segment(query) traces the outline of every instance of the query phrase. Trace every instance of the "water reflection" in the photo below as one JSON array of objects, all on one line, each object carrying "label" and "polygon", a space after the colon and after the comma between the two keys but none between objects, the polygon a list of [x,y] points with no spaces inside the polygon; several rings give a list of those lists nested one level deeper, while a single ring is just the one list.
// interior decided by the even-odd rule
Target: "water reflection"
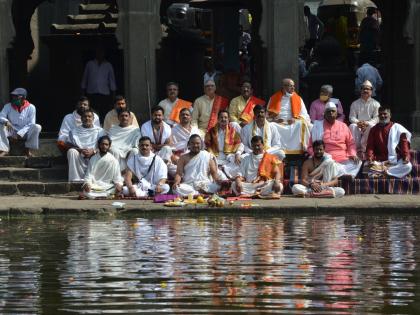
[{"label": "water reflection", "polygon": [[68,219],[35,221],[17,220],[0,220],[0,313],[34,313],[55,314],[78,313],[122,313],[155,312],[173,314],[271,313],[280,314],[419,314],[418,256],[419,246],[417,217],[324,217],[216,217],[113,220],[72,220]]}]

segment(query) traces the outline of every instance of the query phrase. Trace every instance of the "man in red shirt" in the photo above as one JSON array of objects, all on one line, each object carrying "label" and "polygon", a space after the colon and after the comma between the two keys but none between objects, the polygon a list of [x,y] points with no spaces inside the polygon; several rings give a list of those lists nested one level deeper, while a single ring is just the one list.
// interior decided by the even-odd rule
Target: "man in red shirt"
[{"label": "man in red shirt", "polygon": [[378,109],[379,115],[379,123],[371,129],[368,137],[366,154],[370,169],[368,174],[371,176],[379,176],[386,175],[399,178],[404,177],[411,172],[412,166],[410,162],[410,149],[411,133],[401,125],[391,121],[391,112],[389,108],[381,107]]}]

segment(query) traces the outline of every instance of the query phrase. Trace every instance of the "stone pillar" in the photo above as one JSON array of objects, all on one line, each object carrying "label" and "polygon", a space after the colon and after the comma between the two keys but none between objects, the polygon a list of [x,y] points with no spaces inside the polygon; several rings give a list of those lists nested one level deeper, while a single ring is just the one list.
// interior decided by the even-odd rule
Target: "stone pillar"
[{"label": "stone pillar", "polygon": [[266,71],[263,94],[269,96],[281,88],[281,83],[282,79],[288,77],[298,81],[298,52],[300,40],[300,26],[299,26],[302,5],[301,0],[262,0],[263,9],[263,13],[260,31],[261,38],[266,49],[267,53],[266,63],[263,67]]},{"label": "stone pillar", "polygon": [[118,0],[119,10],[119,18],[117,32],[117,38],[123,50],[124,60],[124,78],[125,94],[131,108],[140,120],[145,121],[149,119],[149,100],[151,107],[157,104],[156,94],[156,49],[161,39],[160,14],[159,16],[160,1],[154,0]]},{"label": "stone pillar", "polygon": [[415,111],[412,116],[412,129],[415,134],[420,135],[420,20],[418,17],[420,14],[420,0],[417,0],[415,4],[412,7],[413,11],[413,16],[418,18],[413,19],[415,20],[413,37],[414,41],[413,66],[412,70],[414,71],[414,91]]},{"label": "stone pillar", "polygon": [[12,15],[11,10],[12,0],[0,0],[0,106],[6,103],[5,102],[9,100],[9,94],[10,90],[9,83],[9,71],[8,54],[7,49],[11,47],[11,42],[15,34],[12,19]]}]

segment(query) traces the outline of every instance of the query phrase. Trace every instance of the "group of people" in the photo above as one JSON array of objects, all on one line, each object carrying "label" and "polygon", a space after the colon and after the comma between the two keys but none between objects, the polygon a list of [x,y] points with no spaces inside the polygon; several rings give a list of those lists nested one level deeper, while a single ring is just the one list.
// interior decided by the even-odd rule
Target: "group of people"
[{"label": "group of people", "polygon": [[[179,98],[179,85],[173,82],[167,83],[167,97],[151,110],[151,119],[140,126],[133,112],[129,110],[124,96],[115,97],[114,108],[106,114],[102,129],[99,116],[91,109],[88,97],[80,98],[74,111],[64,117],[59,133],[57,144],[60,150],[67,155],[69,166],[69,182],[83,182],[84,194],[89,198],[107,197],[116,194],[139,198],[172,192],[181,196],[216,193],[224,186],[229,185],[236,196],[259,196],[263,198],[278,198],[283,190],[284,159],[289,154],[310,155],[303,164],[301,182],[292,187],[293,194],[301,196],[320,196],[341,197],[346,192],[337,186],[339,177],[356,178],[364,160],[368,175],[373,177],[386,176],[401,178],[411,172],[409,149],[411,134],[401,125],[391,121],[391,111],[372,98],[373,87],[370,81],[362,82],[360,97],[351,104],[348,127],[340,100],[333,98],[333,86],[322,85],[319,98],[312,103],[308,114],[305,104],[295,90],[293,79],[283,79],[281,90],[272,95],[268,103],[254,96],[251,83],[245,80],[241,86],[241,95],[229,100],[217,94],[215,81],[209,79],[204,84],[204,94],[192,103]],[[35,124],[35,107],[26,100],[26,90],[19,88],[11,92],[11,103],[6,105],[0,113],[0,121],[5,125],[1,130],[0,154],[5,155],[8,151],[8,139],[24,138],[28,156],[38,145],[38,138],[41,127]]]}]

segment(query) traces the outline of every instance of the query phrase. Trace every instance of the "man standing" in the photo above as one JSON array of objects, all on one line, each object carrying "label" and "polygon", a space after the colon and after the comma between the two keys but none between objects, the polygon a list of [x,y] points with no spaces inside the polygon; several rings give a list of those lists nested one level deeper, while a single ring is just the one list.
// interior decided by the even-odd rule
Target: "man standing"
[{"label": "man standing", "polygon": [[206,134],[205,141],[206,149],[215,156],[218,166],[220,170],[219,177],[224,180],[234,178],[238,172],[241,159],[241,155],[244,150],[244,146],[241,141],[240,130],[236,130],[232,123],[229,123],[229,114],[227,110],[221,110],[218,114],[218,123]]},{"label": "man standing", "polygon": [[311,125],[309,116],[304,103],[300,96],[295,91],[295,84],[293,80],[289,79],[284,79],[282,82],[283,85],[282,90],[274,94],[270,99],[267,108],[270,119],[274,122],[282,142],[283,148],[286,154],[301,154],[306,150],[310,134]]},{"label": "man standing", "polygon": [[192,135],[189,140],[188,145],[190,151],[182,156],[179,160],[177,166],[177,171],[173,188],[174,192],[184,197],[190,195],[190,194],[197,195],[201,193],[213,194],[220,190],[220,181],[214,156],[210,153],[202,149],[202,138],[198,135]]},{"label": "man standing", "polygon": [[379,123],[373,127],[370,131],[367,143],[367,160],[370,166],[370,170],[369,175],[377,174],[377,176],[388,175],[393,177],[402,178],[411,172],[412,168],[410,161],[410,149],[411,133],[401,125],[391,121],[391,111],[389,108],[379,107]]},{"label": "man standing", "polygon": [[264,147],[263,138],[259,136],[255,136],[251,139],[252,147],[252,153],[246,156],[241,162],[240,171],[234,182],[232,184],[232,189],[237,196],[242,195],[253,196],[257,195],[264,198],[279,198],[283,189],[282,178],[282,171],[283,167],[282,162],[279,161],[275,155],[264,152]]},{"label": "man standing", "polygon": [[93,124],[94,114],[91,110],[85,110],[82,115],[82,125],[75,128],[70,131],[68,139],[67,146],[70,147],[67,152],[69,172],[69,182],[82,182],[85,176],[89,160],[96,152],[98,138],[103,136],[104,132],[102,128],[98,127]]},{"label": "man standing", "polygon": [[9,138],[14,141],[22,139],[25,140],[25,150],[24,154],[30,158],[33,154],[31,150],[37,150],[39,147],[39,135],[42,129],[40,125],[36,124],[36,110],[35,106],[27,101],[27,91],[23,88],[17,88],[10,93],[11,97],[11,102],[5,105],[0,113],[0,156],[8,155],[10,149]]},{"label": "man standing", "polygon": [[[170,188],[168,184],[166,184],[167,176],[167,167],[163,160],[158,156],[152,152],[152,143],[150,137],[142,137],[139,141],[139,153],[130,156],[127,162],[127,170],[124,176],[126,186],[123,187],[123,192],[124,196],[139,197],[153,196],[159,194],[166,194]],[[132,181],[133,174],[139,179],[139,183],[135,185]]]},{"label": "man standing", "polygon": [[324,25],[320,19],[315,15],[311,13],[310,7],[305,5],[304,8],[305,22],[306,22],[309,34],[309,38],[306,42],[306,43],[305,47],[310,51],[315,45],[317,41],[318,40],[322,37],[324,29]]},{"label": "man standing", "polygon": [[[115,97],[114,108],[106,114],[104,121],[104,125],[103,127],[105,131],[109,131],[113,125],[118,125],[120,122],[118,116],[120,112],[124,110],[128,110],[128,108],[124,96],[119,95]],[[130,115],[129,124],[130,126],[139,127],[138,122],[134,113],[130,111]]]},{"label": "man standing", "polygon": [[356,73],[355,86],[357,90],[357,95],[359,95],[360,91],[359,87],[362,86],[365,81],[367,81],[371,82],[373,88],[372,93],[372,97],[376,97],[378,92],[381,88],[383,84],[383,81],[381,76],[377,68],[376,68],[371,64],[374,64],[367,61],[368,62],[361,63],[361,66],[357,69]]},{"label": "man standing", "polygon": [[125,170],[127,165],[126,162],[130,154],[136,154],[137,152],[136,147],[138,143],[138,140],[141,136],[139,128],[129,124],[130,120],[130,113],[128,109],[120,111],[118,116],[119,120],[119,125],[113,125],[108,133],[113,143],[112,148],[111,146],[110,151],[118,161],[120,166],[121,172]]},{"label": "man standing", "polygon": [[252,146],[251,139],[255,136],[260,136],[263,138],[264,150],[271,154],[276,155],[281,161],[285,158],[285,154],[282,148],[282,144],[276,128],[273,123],[268,122],[266,118],[266,108],[261,105],[256,105],[253,110],[254,116],[254,120],[249,124],[242,128],[241,133],[241,139],[245,147],[245,153],[252,153]]},{"label": "man standing", "polygon": [[248,81],[244,81],[241,86],[241,95],[235,98],[230,102],[229,109],[230,118],[231,122],[235,122],[239,124],[243,127],[244,126],[252,121],[254,117],[253,113],[253,109],[255,105],[265,105],[265,101],[257,98],[253,94],[252,84]]},{"label": "man standing", "polygon": [[305,161],[302,167],[302,184],[293,184],[292,191],[294,195],[308,197],[342,197],[345,193],[344,189],[340,187],[334,187],[338,185],[338,177],[340,173],[340,166],[328,156],[324,154],[325,146],[323,140],[318,140],[313,143],[313,156]]},{"label": "man standing", "polygon": [[357,100],[352,103],[350,108],[349,119],[351,123],[349,126],[356,144],[358,154],[360,158],[364,158],[364,154],[366,150],[366,144],[370,129],[378,122],[378,109],[380,106],[379,102],[372,98],[373,87],[370,81],[365,81],[361,87],[361,97]]},{"label": "man standing", "polygon": [[86,65],[81,83],[81,87],[84,94],[88,96],[94,108],[99,112],[101,117],[105,116],[109,109],[115,96],[116,89],[115,77],[113,67],[105,58],[105,50],[101,47],[97,47],[96,52],[95,59],[89,61]]},{"label": "man standing", "polygon": [[318,100],[313,101],[310,107],[310,116],[312,123],[316,120],[322,120],[324,116],[325,106],[328,102],[333,102],[337,107],[338,115],[337,120],[344,122],[345,117],[340,100],[332,97],[333,93],[333,87],[330,85],[323,85],[320,89],[320,96]]},{"label": "man standing", "polygon": [[196,99],[193,105],[193,110],[192,123],[199,128],[203,136],[204,134],[217,124],[217,115],[219,111],[228,107],[229,103],[228,99],[227,99],[216,94],[216,85],[214,81],[210,80],[205,83],[204,88],[204,95]]},{"label": "man standing", "polygon": [[101,198],[107,198],[114,194],[119,194],[122,192],[123,182],[118,161],[114,158],[112,154],[108,153],[109,149],[111,146],[111,139],[105,135],[98,138],[98,151],[89,161],[88,167],[84,179],[83,192],[86,197],[90,199]]},{"label": "man standing", "polygon": [[378,48],[379,44],[380,34],[380,27],[379,23],[377,19],[377,15],[376,8],[371,7],[367,9],[367,15],[362,21],[360,25],[359,39],[360,43],[360,55],[363,56],[371,57],[374,55],[374,51]]},{"label": "man standing", "polygon": [[[82,125],[82,121],[81,117],[86,110],[91,111],[90,103],[87,97],[83,96],[79,100],[76,105],[76,109],[71,113],[66,115],[63,120],[60,128],[58,136],[57,145],[61,152],[66,153],[69,148],[66,143],[68,143],[68,137],[71,130],[77,127]],[[93,123],[96,127],[100,127],[100,121],[98,115],[94,112],[94,123]]]},{"label": "man standing", "polygon": [[356,147],[350,130],[346,124],[337,120],[337,109],[335,104],[331,102],[326,104],[325,110],[324,119],[315,121],[311,134],[311,137],[308,149],[308,153],[313,156],[314,154],[312,144],[313,143],[318,140],[323,140],[324,144],[325,152],[331,155],[332,159],[342,165],[338,176],[347,175],[355,179],[360,169],[362,163],[357,156],[356,151]]},{"label": "man standing", "polygon": [[179,123],[179,114],[182,109],[186,108],[191,109],[193,103],[178,98],[179,91],[179,87],[178,83],[173,82],[169,82],[166,86],[167,98],[161,101],[158,105],[164,109],[164,120],[168,125],[172,126],[177,123]]}]

